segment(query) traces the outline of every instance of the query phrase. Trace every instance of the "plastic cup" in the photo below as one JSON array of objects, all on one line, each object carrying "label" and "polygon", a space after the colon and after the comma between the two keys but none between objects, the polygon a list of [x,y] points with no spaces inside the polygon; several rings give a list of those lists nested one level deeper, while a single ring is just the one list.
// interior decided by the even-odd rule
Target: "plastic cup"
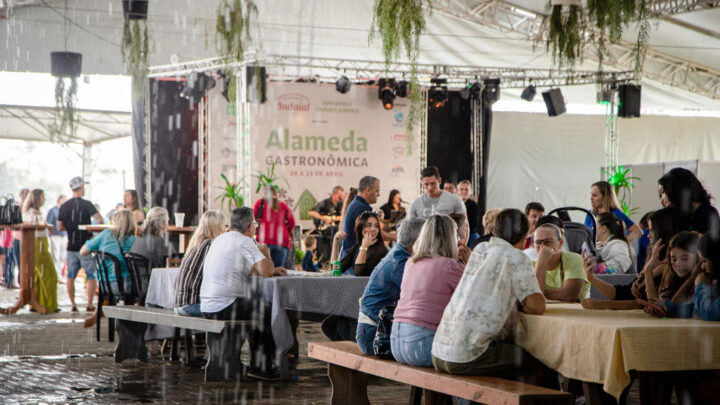
[{"label": "plastic cup", "polygon": [[184,225],[184,220],[185,214],[183,213],[176,213],[174,214],[175,220],[175,226],[178,227],[183,227]]}]

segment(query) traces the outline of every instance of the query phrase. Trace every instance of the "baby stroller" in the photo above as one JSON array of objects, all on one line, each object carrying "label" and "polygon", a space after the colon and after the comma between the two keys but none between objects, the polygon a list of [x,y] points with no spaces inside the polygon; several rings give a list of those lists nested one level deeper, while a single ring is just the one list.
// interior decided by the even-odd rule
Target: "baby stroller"
[{"label": "baby stroller", "polygon": [[[583,243],[586,244],[591,254],[596,255],[595,243],[596,237],[595,231],[596,227],[595,218],[589,210],[579,207],[570,206],[553,209],[548,215],[555,215],[563,221],[565,229],[565,237],[569,250],[575,253],[582,254]],[[591,231],[584,223],[573,222],[567,211],[581,211],[587,214],[592,219],[593,227]]]}]

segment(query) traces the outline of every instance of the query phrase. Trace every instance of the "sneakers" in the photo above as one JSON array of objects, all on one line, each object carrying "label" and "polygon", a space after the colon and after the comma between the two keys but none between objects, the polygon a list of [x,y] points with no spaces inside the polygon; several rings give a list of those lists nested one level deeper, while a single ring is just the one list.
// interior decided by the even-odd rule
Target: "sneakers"
[{"label": "sneakers", "polygon": [[94,312],[96,308],[93,306],[89,306],[91,305],[87,306],[85,310],[87,311],[85,312]]},{"label": "sneakers", "polygon": [[70,313],[73,314],[78,314],[79,312],[78,308],[75,306],[74,305],[71,309]]}]

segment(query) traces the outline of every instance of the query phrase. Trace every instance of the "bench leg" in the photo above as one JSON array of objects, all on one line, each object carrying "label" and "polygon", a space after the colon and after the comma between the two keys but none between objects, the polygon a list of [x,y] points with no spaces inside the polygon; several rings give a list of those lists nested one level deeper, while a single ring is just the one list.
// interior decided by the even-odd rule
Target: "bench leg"
[{"label": "bench leg", "polygon": [[179,342],[180,328],[174,327],[173,330],[173,334],[171,342],[171,353],[170,360],[173,361],[178,361],[179,359]]},{"label": "bench leg", "polygon": [[331,405],[369,405],[369,401],[367,395],[367,391],[368,375],[354,370],[331,364],[328,364],[328,375],[331,382],[332,388]]},{"label": "bench leg", "polygon": [[411,386],[410,395],[410,399],[409,404],[412,405],[421,405],[423,389],[413,386]]},{"label": "bench leg", "polygon": [[451,396],[433,391],[427,390],[423,390],[424,396],[424,405],[453,405],[453,400]]},{"label": "bench leg", "polygon": [[238,380],[245,378],[247,374],[247,366],[240,362],[241,349],[246,337],[246,334],[242,327],[227,326],[221,334],[213,333],[207,333],[207,340],[208,360],[205,367],[205,381]]},{"label": "bench leg", "polygon": [[119,340],[115,350],[115,361],[119,363],[126,359],[136,359],[144,362],[148,362],[148,353],[145,344],[145,335],[147,324],[143,323],[123,320],[118,320],[117,325]]}]

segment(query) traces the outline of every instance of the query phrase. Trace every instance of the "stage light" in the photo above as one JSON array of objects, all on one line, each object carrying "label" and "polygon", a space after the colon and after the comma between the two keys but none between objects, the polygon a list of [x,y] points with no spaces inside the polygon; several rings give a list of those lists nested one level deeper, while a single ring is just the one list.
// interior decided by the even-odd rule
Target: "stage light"
[{"label": "stage light", "polygon": [[204,73],[192,72],[187,78],[184,84],[183,90],[181,92],[180,96],[187,99],[191,100],[191,102],[197,102],[204,96],[206,91],[212,89],[215,85],[215,80],[210,76]]},{"label": "stage light", "polygon": [[546,105],[549,117],[556,116],[562,114],[566,111],[565,102],[562,94],[560,88],[555,88],[544,92],[542,92],[543,98]]},{"label": "stage light", "polygon": [[395,79],[386,79],[382,78],[378,80],[378,98],[383,102],[383,107],[387,110],[391,110],[394,105],[394,100],[396,96],[396,84]]},{"label": "stage light", "polygon": [[341,77],[337,79],[336,84],[336,90],[342,94],[345,94],[349,92],[351,87],[351,81],[344,75],[341,76]]},{"label": "stage light", "polygon": [[483,85],[478,82],[473,82],[469,87],[469,97],[472,99],[479,99],[482,91],[482,86]]},{"label": "stage light", "polygon": [[397,83],[396,89],[396,93],[397,97],[399,97],[403,98],[407,97],[409,93],[409,90],[410,84],[404,79]]},{"label": "stage light", "polygon": [[[221,93],[226,100],[226,101],[230,102],[229,97],[229,91],[230,81],[231,77],[223,71],[222,70],[218,70],[219,79],[220,83],[220,87]],[[231,101],[234,102],[235,100]]]},{"label": "stage light", "polygon": [[525,100],[529,102],[532,102],[536,94],[536,88],[532,83],[523,89],[523,90],[521,94],[521,99]]},{"label": "stage light", "polygon": [[493,104],[500,99],[500,79],[494,78],[488,78],[483,81],[484,86],[482,94],[482,99],[490,104]]},{"label": "stage light", "polygon": [[448,99],[447,88],[444,84],[448,81],[444,78],[434,78],[430,80],[433,85],[428,92],[428,101],[430,106],[436,108],[442,108]]}]

